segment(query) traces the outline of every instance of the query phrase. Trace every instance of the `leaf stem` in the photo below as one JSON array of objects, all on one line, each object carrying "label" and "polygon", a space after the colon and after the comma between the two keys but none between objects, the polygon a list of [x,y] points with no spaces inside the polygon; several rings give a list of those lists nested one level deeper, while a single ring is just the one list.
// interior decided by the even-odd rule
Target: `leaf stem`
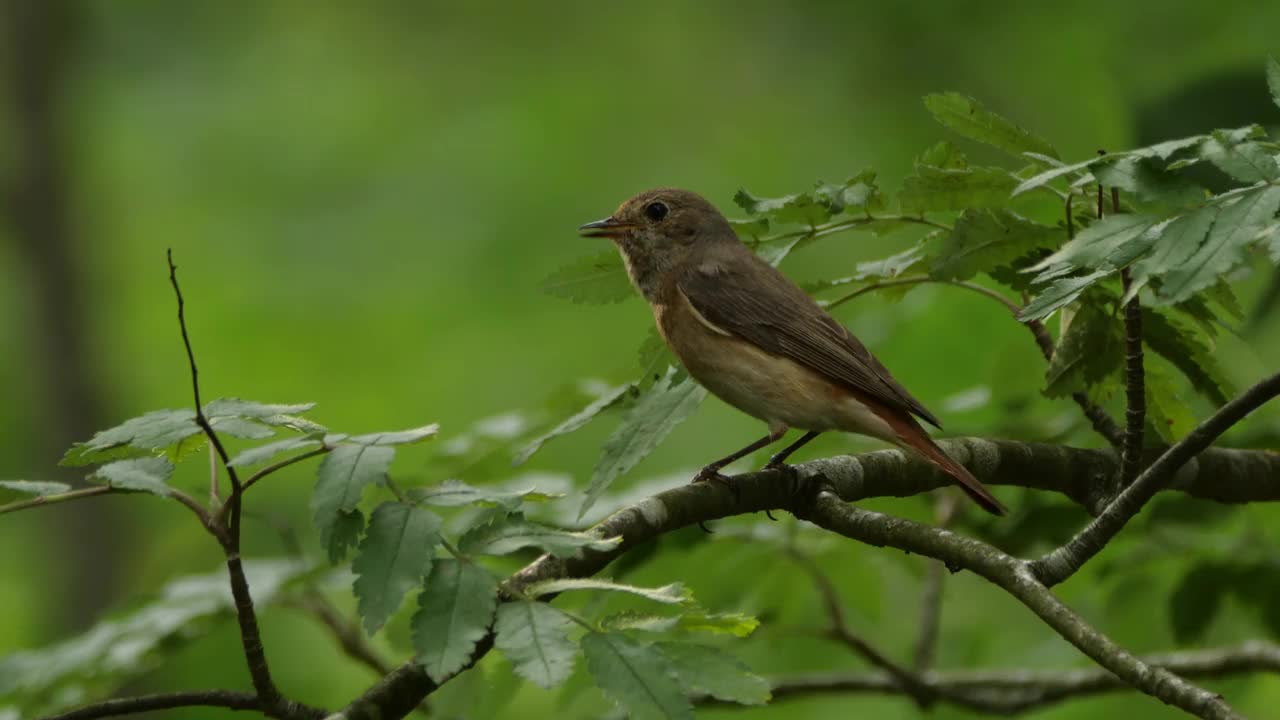
[{"label": "leaf stem", "polygon": [[263,478],[279,470],[294,464],[332,451],[333,447],[323,444],[322,447],[282,460],[267,466],[248,477],[243,484],[242,492],[247,490]]},{"label": "leaf stem", "polygon": [[61,503],[112,492],[115,488],[104,485],[73,490],[61,493],[43,495],[25,500],[17,501],[0,506],[0,515],[36,507]]}]

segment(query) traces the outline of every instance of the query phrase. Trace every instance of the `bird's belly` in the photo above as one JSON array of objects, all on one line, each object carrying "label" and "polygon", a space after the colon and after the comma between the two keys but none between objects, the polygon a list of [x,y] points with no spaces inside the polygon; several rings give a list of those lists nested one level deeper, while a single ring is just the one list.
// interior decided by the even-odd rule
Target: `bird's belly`
[{"label": "bird's belly", "polygon": [[847,389],[828,380],[818,373],[788,358],[768,353],[749,343],[730,337],[718,336],[695,355],[676,353],[691,375],[711,392],[733,406],[772,425],[781,424],[798,429],[824,431],[837,429],[891,439],[897,436],[888,425],[854,397]]}]

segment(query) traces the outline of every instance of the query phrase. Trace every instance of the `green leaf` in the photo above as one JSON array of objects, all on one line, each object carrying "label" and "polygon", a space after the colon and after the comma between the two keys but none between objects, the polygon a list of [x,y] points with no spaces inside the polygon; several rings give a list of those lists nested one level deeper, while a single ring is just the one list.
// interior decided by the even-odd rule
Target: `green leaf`
[{"label": "green leaf", "polygon": [[674,678],[675,670],[669,658],[651,645],[644,644],[620,634],[592,632],[583,637],[582,645],[588,670],[598,686],[621,704],[635,720],[647,720],[651,718],[666,720],[690,720],[694,717],[689,700]]},{"label": "green leaf", "polygon": [[1232,137],[1224,131],[1215,131],[1204,143],[1201,149],[1201,154],[1226,174],[1244,183],[1253,183],[1263,181],[1270,182],[1280,179],[1280,169],[1272,152],[1255,142],[1234,142]]},{"label": "green leaf", "polygon": [[[759,198],[744,189],[740,189],[734,196],[735,203],[750,215],[766,215],[774,223],[814,226],[827,222],[833,213],[833,208],[829,200],[825,201],[815,198],[813,194],[807,193],[794,194],[776,198]],[[841,208],[834,211],[839,212]]]},{"label": "green leaf", "polygon": [[958,218],[952,231],[947,234],[930,266],[930,276],[939,280],[966,280],[981,272],[986,272],[1025,256],[1032,252],[1056,246],[1063,236],[1062,230],[1030,221],[1010,210],[964,210]]},{"label": "green leaf", "polygon": [[281,454],[306,448],[318,447],[326,443],[334,443],[344,439],[345,435],[332,435],[327,438],[324,433],[311,433],[304,436],[288,438],[257,447],[248,449],[240,453],[231,460],[229,465],[233,467],[240,467],[252,465],[269,460]]},{"label": "green leaf", "polygon": [[1110,275],[1113,271],[1099,270],[1089,274],[1078,277],[1061,278],[1054,281],[1023,309],[1019,317],[1023,322],[1043,319],[1062,307],[1074,301],[1087,289],[1099,280]]},{"label": "green leaf", "polygon": [[618,252],[614,250],[608,250],[586,257],[580,258],[554,272],[543,281],[542,288],[547,293],[576,303],[595,304],[605,304],[616,303],[634,296],[634,290]]},{"label": "green leaf", "polygon": [[759,619],[739,613],[707,613],[700,611],[687,611],[675,616],[658,615],[630,610],[613,613],[600,621],[601,628],[612,631],[637,631],[663,633],[675,630],[730,635],[737,637],[748,637],[759,625]]},{"label": "green leaf", "polygon": [[806,236],[786,237],[770,242],[764,242],[758,245],[755,249],[756,254],[771,266],[776,267],[795,249],[810,238]]},{"label": "green leaf", "polygon": [[1233,574],[1228,567],[1212,563],[1201,563],[1192,567],[1176,586],[1170,597],[1170,618],[1175,640],[1181,645],[1190,644],[1202,638],[1219,610],[1224,595],[1233,583]]},{"label": "green leaf", "polygon": [[1266,68],[1266,72],[1267,82],[1273,102],[1280,108],[1280,65],[1274,57],[1268,57]]},{"label": "green leaf", "polygon": [[899,198],[904,213],[915,214],[933,211],[956,211],[971,208],[1004,206],[1008,201],[1011,193],[1018,181],[1004,169],[989,167],[955,169],[918,165],[915,174],[905,179]]},{"label": "green leaf", "polygon": [[1160,223],[1159,218],[1142,214],[1120,214],[1107,217],[1086,228],[1050,256],[1028,268],[1028,272],[1039,272],[1035,282],[1044,282],[1068,273],[1097,270],[1113,271],[1126,266],[1151,248],[1158,233],[1149,232]]},{"label": "green leaf", "polygon": [[839,201],[846,213],[854,214],[859,213],[867,214],[884,209],[885,201],[876,181],[877,175],[876,170],[867,169],[846,180],[839,196]]},{"label": "green leaf", "polygon": [[529,601],[514,601],[499,605],[495,627],[495,645],[511,662],[516,673],[544,689],[549,689],[563,682],[572,674],[577,648],[567,635],[574,622],[562,612],[545,603]]},{"label": "green leaf", "polygon": [[496,607],[498,586],[492,575],[478,565],[453,559],[443,559],[435,562],[420,598],[420,607],[411,620],[412,638],[419,662],[434,681],[440,683],[466,665],[478,641],[486,635]]},{"label": "green leaf", "polygon": [[763,216],[747,219],[728,219],[729,224],[740,239],[747,237],[758,239],[762,237],[768,233],[770,225],[768,218]]},{"label": "green leaf", "polygon": [[1164,444],[1172,444],[1186,435],[1196,426],[1196,420],[1177,382],[1161,363],[1157,363],[1154,358],[1146,358],[1145,364],[1144,388],[1148,423]]},{"label": "green leaf", "polygon": [[[385,483],[389,467],[395,453],[393,446],[361,445],[340,445],[325,456],[318,469],[318,478],[311,500],[314,522],[319,530],[322,545],[327,549],[331,562],[336,563],[342,559],[353,540],[352,530],[360,531],[351,517],[361,517],[356,509],[366,485]],[[335,533],[335,526],[341,518],[343,523],[339,533]]]},{"label": "green leaf", "polygon": [[525,588],[526,595],[534,597],[577,590],[621,592],[636,595],[652,601],[667,604],[685,604],[691,600],[689,592],[681,583],[673,583],[656,588],[640,587],[597,578],[565,578],[540,581]]},{"label": "green leaf", "polygon": [[929,166],[942,169],[966,169],[969,165],[966,156],[950,142],[945,140],[939,142],[927,149],[916,158],[915,166]]},{"label": "green leaf", "polygon": [[356,577],[353,588],[365,629],[370,635],[374,634],[399,607],[405,594],[423,582],[431,568],[436,546],[440,544],[441,518],[429,511],[395,502],[385,502],[372,513],[367,530],[352,566]]},{"label": "green leaf", "polygon": [[[151,676],[169,659],[236,616],[224,567],[211,573],[175,577],[157,592],[146,592],[134,587],[127,608],[110,614],[85,631],[51,645],[30,649],[7,648],[0,656],[0,707],[17,707],[21,717],[43,717],[113,696],[122,688]],[[284,559],[245,560],[244,569],[259,610],[273,606],[284,590],[299,582],[309,569],[305,563]]]},{"label": "green leaf", "polygon": [[171,490],[166,483],[173,473],[174,465],[165,457],[148,457],[116,461],[102,466],[89,475],[89,479],[100,480],[112,487],[130,490],[142,491],[164,496],[171,495]]},{"label": "green leaf", "polygon": [[183,440],[201,432],[195,421],[195,411],[187,409],[153,411],[126,421],[120,425],[97,433],[87,442],[74,444],[59,463],[66,466],[79,466],[150,454],[177,444]]},{"label": "green leaf", "polygon": [[1046,396],[1060,397],[1089,388],[1120,368],[1122,357],[1123,336],[1118,320],[1096,302],[1084,302],[1072,319],[1056,347],[1046,372]]},{"label": "green leaf", "polygon": [[662,378],[669,367],[678,367],[679,363],[670,349],[655,329],[651,329],[647,334],[638,351],[638,360],[641,372],[638,380],[635,384],[638,391],[643,391]]},{"label": "green leaf", "polygon": [[1016,196],[1041,187],[1047,185],[1058,178],[1074,174],[1088,173],[1090,166],[1100,162],[1106,158],[1091,158],[1091,159],[1068,165],[1064,165],[1046,170],[1021,182],[1010,195]]},{"label": "green leaf", "polygon": [[256,422],[238,417],[224,416],[209,419],[210,426],[218,433],[244,439],[265,439],[274,435],[274,431],[270,428]]},{"label": "green leaf", "polygon": [[306,412],[314,408],[316,403],[282,404],[269,404],[243,400],[236,398],[220,398],[207,403],[203,409],[207,418],[212,419],[222,417],[237,417],[253,419],[275,424],[270,421],[281,416],[291,416]]},{"label": "green leaf", "polygon": [[1024,153],[1036,153],[1057,159],[1059,154],[1048,142],[1012,122],[989,111],[974,99],[954,92],[927,95],[924,101],[927,108],[940,123],[967,138],[996,147],[1016,157],[1022,157]]},{"label": "green leaf", "polygon": [[860,262],[855,267],[854,281],[860,281],[876,279],[890,279],[898,277],[915,267],[923,260],[924,252],[921,245],[917,245],[895,254],[878,260]]},{"label": "green leaf", "polygon": [[1215,284],[1224,275],[1244,263],[1246,250],[1273,220],[1280,209],[1280,186],[1264,186],[1242,194],[1234,203],[1221,209],[1204,242],[1194,254],[1183,263],[1167,272],[1160,290],[1161,296],[1171,302],[1181,302],[1193,293]]},{"label": "green leaf", "polygon": [[586,406],[545,433],[537,437],[517,453],[512,462],[513,466],[518,466],[524,463],[548,441],[572,433],[586,425],[602,412],[616,405],[626,398],[633,387],[633,383],[626,383],[606,390]]},{"label": "green leaf", "polygon": [[713,647],[683,642],[668,641],[657,643],[656,648],[672,662],[678,682],[690,693],[705,693],[720,700],[749,705],[759,705],[767,703],[771,698],[770,685],[766,680],[752,673],[748,667],[735,658]]},{"label": "green leaf", "polygon": [[503,491],[474,487],[461,481],[450,479],[436,486],[410,489],[408,493],[409,498],[414,501],[442,507],[455,507],[467,505],[477,505],[515,510],[524,502],[541,502],[556,499],[563,496],[557,494],[540,492],[533,488],[515,491]]},{"label": "green leaf", "polygon": [[482,525],[472,529],[460,538],[459,547],[462,552],[470,554],[505,555],[527,547],[536,547],[561,558],[571,557],[584,548],[599,551],[606,551],[614,548],[622,541],[621,537],[602,539],[589,532],[573,532],[529,522],[517,515],[486,525]]},{"label": "green leaf", "polygon": [[590,485],[578,515],[579,520],[609,487],[617,477],[629,471],[654,449],[675,427],[694,412],[706,394],[705,390],[689,377],[673,384],[676,371],[672,368],[664,377],[643,394],[620,425],[606,441],[592,474]]},{"label": "green leaf", "polygon": [[[1170,223],[1159,228],[1159,233],[1153,233],[1153,244],[1149,254],[1134,263],[1131,271],[1132,283],[1130,294],[1135,297],[1138,291],[1149,284],[1152,278],[1161,276],[1173,269],[1183,266],[1203,243],[1219,212],[1219,207],[1207,206],[1192,213],[1178,217]],[[1157,304],[1169,304],[1168,300],[1156,293]],[[1132,299],[1127,296],[1124,300]]]},{"label": "green leaf", "polygon": [[0,503],[9,502],[16,498],[27,497],[40,497],[58,494],[70,491],[72,486],[59,482],[12,480],[0,481]]},{"label": "green leaf", "polygon": [[1162,206],[1180,207],[1203,202],[1207,196],[1206,191],[1182,175],[1168,171],[1158,165],[1155,158],[1133,154],[1109,157],[1106,161],[1095,162],[1091,169],[1096,180],[1104,186],[1113,187],[1132,194],[1141,202]]},{"label": "green leaf", "polygon": [[351,437],[349,442],[373,446],[386,446],[417,443],[435,437],[440,429],[438,424],[433,423],[425,426],[402,431],[375,433]]},{"label": "green leaf", "polygon": [[1146,346],[1167,360],[1186,376],[1196,390],[1218,405],[1224,404],[1228,401],[1231,389],[1209,341],[1192,327],[1164,313],[1143,307],[1143,338]]}]

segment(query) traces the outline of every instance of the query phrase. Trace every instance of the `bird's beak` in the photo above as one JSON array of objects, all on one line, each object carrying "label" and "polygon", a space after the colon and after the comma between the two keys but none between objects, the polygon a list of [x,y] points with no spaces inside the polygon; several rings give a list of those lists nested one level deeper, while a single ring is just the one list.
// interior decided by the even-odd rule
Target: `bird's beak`
[{"label": "bird's beak", "polygon": [[588,223],[580,226],[579,231],[582,236],[587,237],[615,237],[621,235],[633,227],[628,224],[619,222],[611,216],[600,220]]}]

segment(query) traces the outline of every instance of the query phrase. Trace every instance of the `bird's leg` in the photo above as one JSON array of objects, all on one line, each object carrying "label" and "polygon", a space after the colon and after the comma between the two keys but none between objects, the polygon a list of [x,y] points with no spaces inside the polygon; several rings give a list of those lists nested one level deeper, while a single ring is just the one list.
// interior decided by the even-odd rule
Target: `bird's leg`
[{"label": "bird's leg", "polygon": [[797,440],[772,456],[764,468],[768,469],[785,467],[787,458],[819,435],[820,431],[809,431]]},{"label": "bird's leg", "polygon": [[725,466],[780,439],[788,429],[785,425],[771,426],[767,435],[737,451],[728,455],[705,466],[693,478],[692,482],[716,481],[729,486],[728,478],[718,472]]}]

